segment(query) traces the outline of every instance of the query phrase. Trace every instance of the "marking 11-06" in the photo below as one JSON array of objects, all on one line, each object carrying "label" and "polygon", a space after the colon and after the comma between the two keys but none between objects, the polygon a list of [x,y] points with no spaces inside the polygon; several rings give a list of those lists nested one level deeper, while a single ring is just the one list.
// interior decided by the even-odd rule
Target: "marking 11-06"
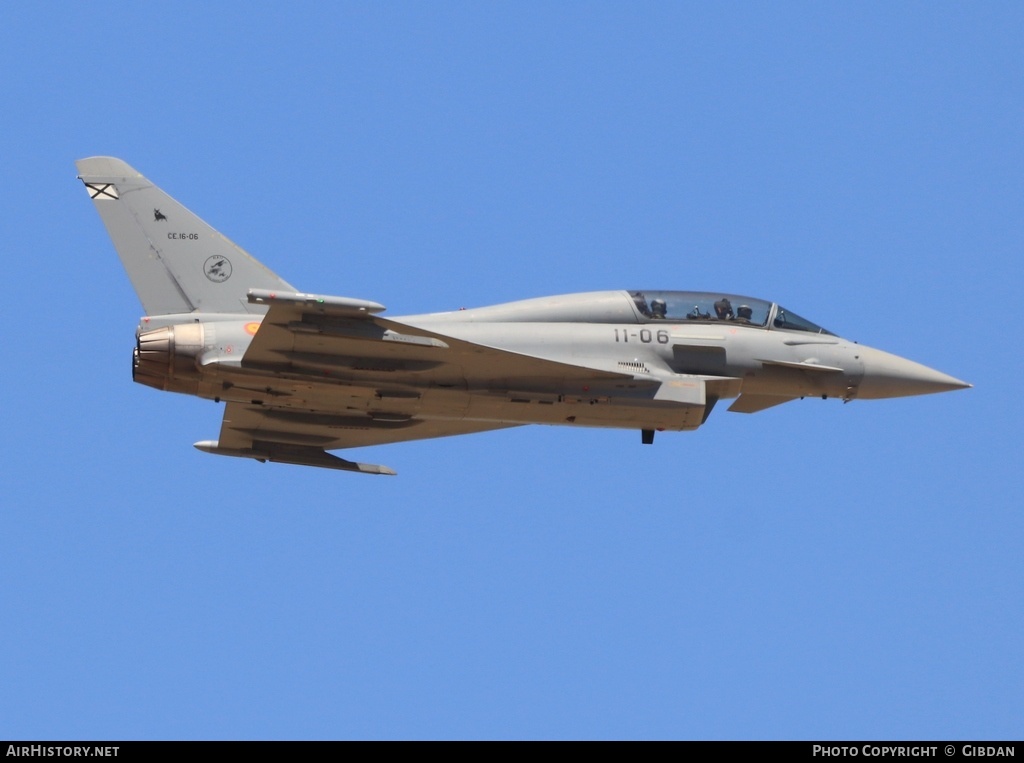
[{"label": "marking 11-06", "polygon": [[645,327],[631,333],[628,329],[614,329],[615,342],[629,343],[631,339],[643,343],[651,343],[653,340],[660,344],[668,344],[670,340],[668,330],[662,329],[653,332]]}]

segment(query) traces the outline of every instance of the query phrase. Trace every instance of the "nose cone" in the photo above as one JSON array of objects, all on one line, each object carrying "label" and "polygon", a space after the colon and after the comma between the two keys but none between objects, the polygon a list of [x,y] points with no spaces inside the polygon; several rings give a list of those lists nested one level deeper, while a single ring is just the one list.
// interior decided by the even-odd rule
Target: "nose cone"
[{"label": "nose cone", "polygon": [[861,399],[873,399],[921,395],[968,388],[972,385],[930,368],[898,356],[868,347],[860,347],[860,354],[864,367],[864,375],[858,389],[857,397]]}]

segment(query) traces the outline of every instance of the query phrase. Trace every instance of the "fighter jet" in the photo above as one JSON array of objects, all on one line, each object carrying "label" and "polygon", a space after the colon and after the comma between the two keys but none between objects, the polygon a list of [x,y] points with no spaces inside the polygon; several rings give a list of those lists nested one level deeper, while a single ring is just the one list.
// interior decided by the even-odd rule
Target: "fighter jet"
[{"label": "fighter jet", "polygon": [[844,339],[772,301],[725,293],[639,289],[570,294],[448,312],[384,318],[384,306],[371,300],[301,293],[119,159],[95,156],[77,162],[78,171],[144,307],[133,354],[134,382],[227,403],[218,439],[194,443],[208,453],[374,474],[395,474],[388,467],[345,460],[327,451],[541,424],[639,430],[642,444],[653,443],[655,432],[696,430],[721,400],[732,400],[728,410],[748,414],[808,396],[843,400],[889,398],[963,389],[972,385],[918,363]]}]

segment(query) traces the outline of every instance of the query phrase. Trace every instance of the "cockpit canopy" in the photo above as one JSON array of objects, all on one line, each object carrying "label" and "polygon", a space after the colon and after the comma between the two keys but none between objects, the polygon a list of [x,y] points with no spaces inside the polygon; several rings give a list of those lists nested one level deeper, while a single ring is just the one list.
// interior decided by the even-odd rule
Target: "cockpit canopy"
[{"label": "cockpit canopy", "polygon": [[642,320],[697,321],[727,322],[737,325],[768,327],[771,319],[771,328],[827,334],[833,333],[773,303],[753,298],[714,292],[700,292],[644,290],[629,292]]}]

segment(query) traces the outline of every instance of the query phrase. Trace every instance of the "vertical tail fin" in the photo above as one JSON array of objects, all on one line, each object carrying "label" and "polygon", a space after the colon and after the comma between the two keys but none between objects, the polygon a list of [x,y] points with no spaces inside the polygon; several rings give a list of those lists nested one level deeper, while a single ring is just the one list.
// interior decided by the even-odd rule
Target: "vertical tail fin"
[{"label": "vertical tail fin", "polygon": [[153,184],[123,161],[110,157],[91,157],[76,162],[79,174],[102,219],[147,314],[156,315],[199,311],[210,313],[266,312],[266,307],[247,303],[246,293],[251,288],[291,291],[295,289]]}]

